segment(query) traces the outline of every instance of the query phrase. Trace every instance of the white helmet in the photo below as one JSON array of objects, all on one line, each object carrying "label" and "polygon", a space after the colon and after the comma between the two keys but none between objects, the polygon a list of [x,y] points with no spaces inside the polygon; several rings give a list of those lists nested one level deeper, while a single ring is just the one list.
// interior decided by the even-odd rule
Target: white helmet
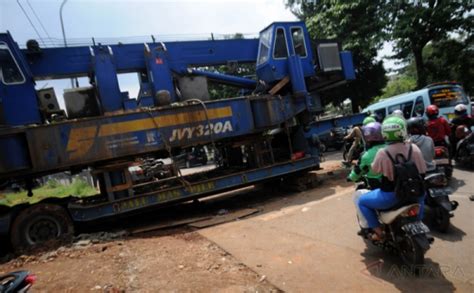
[{"label": "white helmet", "polygon": [[467,107],[463,104],[459,104],[455,106],[454,110],[456,115],[460,115],[458,116],[465,115],[467,112]]},{"label": "white helmet", "polygon": [[401,118],[405,119],[403,112],[399,109],[397,109],[393,111],[392,114],[393,116],[397,116]]}]

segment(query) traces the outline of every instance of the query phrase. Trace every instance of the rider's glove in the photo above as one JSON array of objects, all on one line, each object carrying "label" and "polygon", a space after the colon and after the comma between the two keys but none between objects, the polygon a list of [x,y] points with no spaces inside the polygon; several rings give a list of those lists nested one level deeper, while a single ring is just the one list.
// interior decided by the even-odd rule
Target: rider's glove
[{"label": "rider's glove", "polygon": [[369,166],[367,165],[365,165],[362,170],[365,172],[363,173],[368,173],[369,171]]},{"label": "rider's glove", "polygon": [[354,170],[353,168],[355,174],[359,175],[361,173],[361,169],[359,165],[354,166]]}]

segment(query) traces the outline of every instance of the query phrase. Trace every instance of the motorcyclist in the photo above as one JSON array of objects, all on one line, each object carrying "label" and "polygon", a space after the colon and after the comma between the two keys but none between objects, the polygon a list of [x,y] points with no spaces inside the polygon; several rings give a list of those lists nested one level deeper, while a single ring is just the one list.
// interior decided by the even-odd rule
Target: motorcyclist
[{"label": "motorcyclist", "polygon": [[423,118],[419,117],[412,117],[407,122],[407,126],[408,132],[410,136],[409,141],[417,145],[421,151],[424,159],[426,163],[427,172],[433,171],[437,168],[434,159],[435,155],[435,151],[433,139],[426,135],[426,131],[425,122]]},{"label": "motorcyclist", "polygon": [[362,125],[364,126],[370,123],[375,122],[376,122],[375,116],[374,118],[371,114],[371,116],[369,116],[365,118],[364,119]]},{"label": "motorcyclist", "polygon": [[467,107],[463,104],[459,104],[455,106],[454,110],[455,117],[451,120],[452,128],[451,127],[452,133],[450,138],[451,140],[451,144],[455,147],[459,139],[456,136],[456,131],[459,126],[464,125],[465,125],[470,131],[472,126],[474,126],[474,118],[467,114]]},{"label": "motorcyclist", "polygon": [[356,206],[360,227],[364,229],[368,229],[368,224],[357,205],[358,200],[361,195],[368,192],[371,189],[380,188],[382,176],[383,175],[374,173],[371,169],[371,165],[379,149],[384,148],[385,144],[381,132],[381,124],[378,122],[372,122],[363,126],[362,129],[367,150],[362,156],[358,164],[352,170],[348,177],[348,181],[358,182],[366,178],[367,189],[357,189],[353,197],[353,200]]},{"label": "motorcyclist", "polygon": [[405,119],[403,112],[399,109],[394,110],[391,114],[391,116],[397,116],[403,119]]},{"label": "motorcyclist", "polygon": [[439,116],[439,108],[435,105],[429,105],[426,110],[426,113],[428,117],[427,128],[428,135],[433,139],[435,146],[444,146],[449,148],[448,140],[451,133],[451,129],[447,120],[443,116]]},{"label": "motorcyclist", "polygon": [[380,186],[382,175],[374,173],[371,169],[371,165],[373,161],[378,150],[385,146],[381,131],[381,124],[377,122],[372,122],[363,126],[362,130],[367,150],[362,156],[359,162],[352,170],[348,177],[351,181],[356,182],[361,181],[364,176],[367,180],[368,186],[372,189],[381,187]]},{"label": "motorcyclist", "polygon": [[[406,120],[395,116],[391,116],[384,120],[382,127],[382,134],[387,146],[382,150],[378,151],[371,166],[373,172],[382,174],[382,181],[381,188],[376,189],[362,195],[357,202],[358,207],[368,224],[368,228],[372,229],[372,240],[379,240],[383,238],[383,232],[375,210],[380,209],[387,209],[397,204],[398,200],[395,194],[395,188],[394,167],[392,162],[386,152],[390,153],[395,158],[397,154],[401,154],[407,159],[411,144],[412,152],[411,159],[415,164],[420,174],[426,174],[426,165],[421,152],[419,148],[415,145],[405,141],[407,135]],[[423,197],[420,197],[420,212],[419,216],[421,217],[423,212]]]},{"label": "motorcyclist", "polygon": [[[356,151],[356,149],[360,147],[363,142],[363,136],[362,131],[360,127],[360,125],[355,125],[352,129],[350,133],[344,137],[344,141],[345,140],[353,139],[354,140],[347,154],[346,161],[342,161],[344,165],[349,166],[352,164],[354,152]],[[367,117],[363,120],[366,121],[371,121],[371,117]]]}]

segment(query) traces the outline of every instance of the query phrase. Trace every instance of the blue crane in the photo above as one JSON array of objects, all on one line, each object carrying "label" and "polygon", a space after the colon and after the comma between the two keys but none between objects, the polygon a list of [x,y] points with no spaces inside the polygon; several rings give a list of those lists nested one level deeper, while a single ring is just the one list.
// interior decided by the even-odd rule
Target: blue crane
[{"label": "blue crane", "polygon": [[[88,168],[99,182],[100,192],[90,200],[56,199],[17,208],[7,208],[0,216],[0,234],[9,235],[13,245],[33,245],[30,240],[36,236],[20,227],[36,224],[34,217],[24,218],[25,213],[42,215],[49,210],[52,230],[49,236],[69,233],[73,223],[91,221],[216,193],[266,180],[291,176],[319,167],[318,149],[312,135],[338,125],[344,126],[360,122],[363,116],[359,115],[314,123],[313,114],[319,110],[323,93],[356,78],[350,52],[341,51],[338,42],[312,40],[303,22],[275,22],[261,31],[258,39],[239,39],[173,42],[152,42],[140,44],[94,44],[90,46],[43,48],[34,40],[28,41],[26,49],[20,49],[8,32],[0,34],[0,181],[5,185],[13,181],[23,181],[31,196],[34,178],[66,171],[77,172]],[[139,158],[176,158],[184,150],[194,149],[204,145],[213,148],[217,169],[206,173],[205,177],[181,176],[172,163],[170,175],[138,183],[131,177],[130,165]],[[89,86],[64,90],[65,109],[60,108],[53,88],[35,90],[35,80],[89,77]],[[208,82],[215,82],[242,89],[243,96],[209,100]],[[209,70],[209,66],[254,64],[256,69],[254,77],[244,77]],[[136,98],[120,90],[117,74],[137,72],[140,91]],[[46,210],[43,205],[54,205]]]}]

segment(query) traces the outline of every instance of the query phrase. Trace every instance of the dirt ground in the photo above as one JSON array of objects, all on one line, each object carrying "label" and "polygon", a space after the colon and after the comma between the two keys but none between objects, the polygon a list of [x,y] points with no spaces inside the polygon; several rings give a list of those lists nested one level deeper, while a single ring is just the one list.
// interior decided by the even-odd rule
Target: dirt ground
[{"label": "dirt ground", "polygon": [[20,256],[6,263],[0,264],[0,273],[18,270],[29,270],[39,277],[33,287],[35,292],[178,292],[279,292],[277,288],[268,283],[265,276],[260,276],[251,270],[214,244],[195,232],[182,230],[167,231],[167,235],[161,232],[143,233],[133,237],[127,237],[105,243],[90,243],[84,246],[76,245],[64,246],[52,251]]},{"label": "dirt ground", "polygon": [[[36,292],[241,292],[280,292],[281,290],[268,282],[266,275],[259,275],[215,244],[189,228],[159,230],[127,236],[98,238],[86,234],[86,240],[76,239],[75,243],[46,251],[17,256],[9,261],[0,260],[0,274],[20,270],[28,270],[37,275],[37,281],[32,288]],[[216,199],[215,204],[212,199],[201,207],[205,212],[223,210],[227,213],[226,208],[260,208],[264,205],[271,210],[279,210],[285,202],[286,195],[274,197],[266,192],[261,192],[257,190],[253,193],[244,191],[238,196],[232,196],[227,200]],[[324,170],[316,172],[324,181],[329,173],[333,179],[346,176],[343,173],[339,174],[340,162],[324,162]],[[171,219],[176,220],[178,214],[192,216],[195,206],[170,211]],[[148,222],[146,218],[140,217],[137,222]],[[118,222],[116,226],[122,226]]]}]

